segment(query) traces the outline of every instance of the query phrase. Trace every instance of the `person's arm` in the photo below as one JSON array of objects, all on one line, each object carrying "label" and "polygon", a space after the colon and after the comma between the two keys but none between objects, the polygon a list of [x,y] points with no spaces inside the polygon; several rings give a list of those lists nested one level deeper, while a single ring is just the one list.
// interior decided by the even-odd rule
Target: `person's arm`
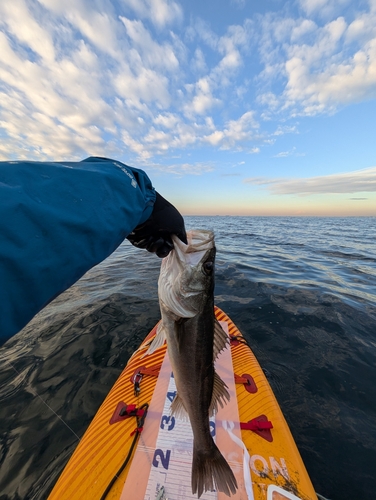
[{"label": "person's arm", "polygon": [[80,162],[0,162],[0,341],[9,338],[25,326],[33,316],[54,298],[73,284],[87,271],[110,255],[136,227],[142,227],[152,215],[156,194],[150,180],[143,171],[129,167],[117,161],[93,157]]}]

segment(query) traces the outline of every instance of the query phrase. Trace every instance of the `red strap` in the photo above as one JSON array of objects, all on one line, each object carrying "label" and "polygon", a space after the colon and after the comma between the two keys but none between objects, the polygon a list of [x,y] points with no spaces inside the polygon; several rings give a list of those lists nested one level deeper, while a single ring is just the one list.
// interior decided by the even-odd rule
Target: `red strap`
[{"label": "red strap", "polygon": [[144,375],[158,376],[161,368],[161,365],[151,365],[153,366],[145,367],[141,368],[140,372],[143,376]]},{"label": "red strap", "polygon": [[143,375],[158,376],[159,373],[161,368],[161,364],[157,365],[153,365],[148,367],[144,366],[140,366],[135,369],[131,377],[130,378],[131,383],[136,383],[141,381]]},{"label": "red strap", "polygon": [[131,405],[125,405],[120,409],[119,414],[120,416],[124,417],[143,416],[145,412],[144,408],[141,410],[136,407],[137,406],[133,404]]},{"label": "red strap", "polygon": [[259,431],[264,430],[270,429],[274,428],[272,422],[267,420],[265,421],[254,419],[253,419],[245,423],[241,422],[239,427],[243,430]]},{"label": "red strap", "polygon": [[124,420],[128,418],[135,417],[144,417],[146,410],[144,409],[138,409],[135,404],[128,405],[121,401],[117,405],[117,406],[109,422],[111,424],[113,424]]},{"label": "red strap", "polygon": [[240,384],[244,384],[245,389],[250,393],[253,394],[257,392],[258,390],[257,386],[252,376],[248,374],[244,374],[241,376],[234,374],[235,382],[236,383]]},{"label": "red strap", "polygon": [[236,346],[240,344],[240,342],[237,337],[238,336],[230,335],[230,342],[232,346]]}]

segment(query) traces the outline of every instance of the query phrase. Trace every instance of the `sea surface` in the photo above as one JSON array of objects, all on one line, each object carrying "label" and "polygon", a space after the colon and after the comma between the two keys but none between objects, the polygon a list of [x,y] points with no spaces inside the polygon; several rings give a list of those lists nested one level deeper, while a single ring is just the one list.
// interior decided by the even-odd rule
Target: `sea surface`
[{"label": "sea surface", "polygon": [[[217,246],[215,301],[235,322],[249,342],[268,378],[291,429],[316,491],[332,500],[367,500],[376,498],[376,218],[234,217],[186,217],[187,228],[202,228],[215,230]],[[157,294],[160,260],[155,256],[133,248],[126,240],[112,256],[92,270],[34,318],[30,324],[0,348],[0,500],[45,499],[99,406],[122,370],[130,356],[160,317]]]}]

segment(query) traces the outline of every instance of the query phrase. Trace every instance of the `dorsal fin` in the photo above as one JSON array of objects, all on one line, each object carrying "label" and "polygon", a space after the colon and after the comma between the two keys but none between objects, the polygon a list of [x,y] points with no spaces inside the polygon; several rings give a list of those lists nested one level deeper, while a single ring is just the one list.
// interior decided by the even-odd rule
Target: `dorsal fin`
[{"label": "dorsal fin", "polygon": [[218,412],[218,404],[222,409],[226,403],[230,400],[230,395],[227,389],[227,386],[216,372],[214,370],[214,378],[213,391],[211,403],[209,409],[209,416],[213,415],[213,412]]},{"label": "dorsal fin", "polygon": [[226,348],[229,343],[229,339],[227,334],[223,329],[217,319],[215,319],[214,322],[214,333],[213,356],[213,361],[215,361],[219,353],[225,348]]}]

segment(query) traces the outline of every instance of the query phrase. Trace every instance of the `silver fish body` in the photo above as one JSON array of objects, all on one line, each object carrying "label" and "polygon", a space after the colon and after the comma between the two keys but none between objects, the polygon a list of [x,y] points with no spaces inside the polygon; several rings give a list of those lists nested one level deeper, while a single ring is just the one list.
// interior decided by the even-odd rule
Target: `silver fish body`
[{"label": "silver fish body", "polygon": [[219,352],[228,345],[227,337],[216,320],[214,313],[214,271],[215,255],[214,234],[209,231],[190,231],[188,235],[188,246],[176,238],[174,242],[174,249],[162,262],[159,284],[159,296],[162,319],[155,342],[150,348],[151,352],[163,342],[165,337],[177,388],[177,393],[170,410],[176,415],[182,417],[188,414],[193,431],[192,492],[201,496],[204,491],[216,489],[225,493],[229,496],[236,491],[237,485],[233,472],[215,444],[210,433],[209,417],[219,405],[223,406],[230,397],[225,384],[215,372],[214,361]]}]

